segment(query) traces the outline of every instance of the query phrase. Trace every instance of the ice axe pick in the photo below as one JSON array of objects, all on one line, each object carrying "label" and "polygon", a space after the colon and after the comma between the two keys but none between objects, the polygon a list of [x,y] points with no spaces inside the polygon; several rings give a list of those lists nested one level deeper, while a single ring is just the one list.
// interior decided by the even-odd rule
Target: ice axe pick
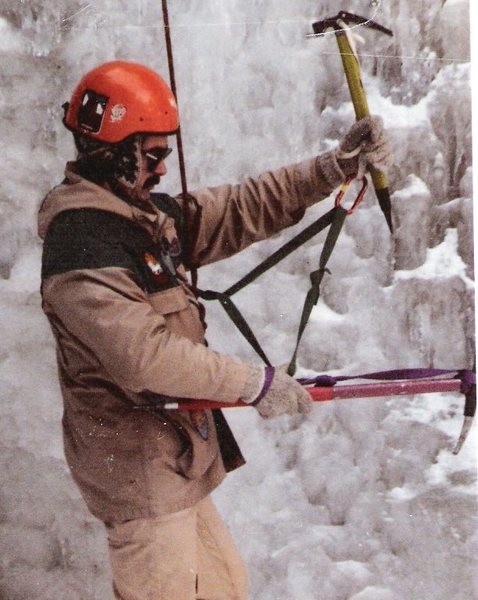
[{"label": "ice axe pick", "polygon": [[[350,24],[365,26],[391,36],[393,35],[392,31],[369,19],[342,10],[334,17],[315,22],[312,26],[314,32],[313,36],[322,35],[330,31],[334,31],[347,81],[357,121],[370,114],[362,79],[359,60],[350,30]],[[388,183],[386,176],[378,170],[371,169],[371,176],[379,204],[391,232],[393,232],[391,213],[391,204]]]}]

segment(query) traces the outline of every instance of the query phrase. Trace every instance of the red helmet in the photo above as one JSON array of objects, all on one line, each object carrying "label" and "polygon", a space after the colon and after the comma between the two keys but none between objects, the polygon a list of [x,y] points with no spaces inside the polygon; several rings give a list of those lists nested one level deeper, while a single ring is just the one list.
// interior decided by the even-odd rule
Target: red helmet
[{"label": "red helmet", "polygon": [[140,64],[123,61],[114,61],[103,64],[88,72],[81,80],[72,94],[70,103],[66,103],[63,123],[70,130],[104,142],[116,143],[133,134],[146,133],[167,135],[176,132],[179,126],[177,104],[169,87],[159,75],[150,69]]}]

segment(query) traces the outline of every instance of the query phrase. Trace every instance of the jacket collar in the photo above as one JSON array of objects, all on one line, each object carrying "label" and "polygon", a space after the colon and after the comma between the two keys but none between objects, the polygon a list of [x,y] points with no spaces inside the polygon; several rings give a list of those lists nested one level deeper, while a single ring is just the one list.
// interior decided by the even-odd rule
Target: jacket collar
[{"label": "jacket collar", "polygon": [[40,208],[38,216],[38,234],[43,240],[52,221],[60,212],[73,209],[92,208],[117,214],[138,224],[149,232],[156,239],[168,217],[151,203],[146,203],[142,207],[131,205],[126,202],[108,190],[82,177],[75,172],[74,163],[70,162],[65,167],[65,180],[49,192],[44,199]]}]

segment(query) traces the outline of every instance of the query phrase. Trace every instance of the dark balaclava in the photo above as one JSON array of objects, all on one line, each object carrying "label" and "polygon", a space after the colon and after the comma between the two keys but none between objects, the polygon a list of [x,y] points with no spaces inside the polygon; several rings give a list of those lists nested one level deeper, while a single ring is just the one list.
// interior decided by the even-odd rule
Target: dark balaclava
[{"label": "dark balaclava", "polygon": [[135,204],[141,201],[138,194],[138,179],[140,174],[141,152],[143,137],[139,134],[133,135],[120,142],[111,144],[100,141],[78,134],[74,134],[75,144],[78,152],[75,166],[79,175],[101,186],[106,187],[127,202]]}]

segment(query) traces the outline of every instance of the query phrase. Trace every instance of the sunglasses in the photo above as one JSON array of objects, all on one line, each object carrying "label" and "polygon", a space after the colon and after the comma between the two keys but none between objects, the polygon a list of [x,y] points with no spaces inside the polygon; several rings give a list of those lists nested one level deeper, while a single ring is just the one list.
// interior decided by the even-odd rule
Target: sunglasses
[{"label": "sunglasses", "polygon": [[163,161],[169,156],[173,149],[169,147],[159,147],[161,148],[156,148],[149,151],[144,154],[147,161],[147,168],[149,172],[155,171],[159,164]]}]

